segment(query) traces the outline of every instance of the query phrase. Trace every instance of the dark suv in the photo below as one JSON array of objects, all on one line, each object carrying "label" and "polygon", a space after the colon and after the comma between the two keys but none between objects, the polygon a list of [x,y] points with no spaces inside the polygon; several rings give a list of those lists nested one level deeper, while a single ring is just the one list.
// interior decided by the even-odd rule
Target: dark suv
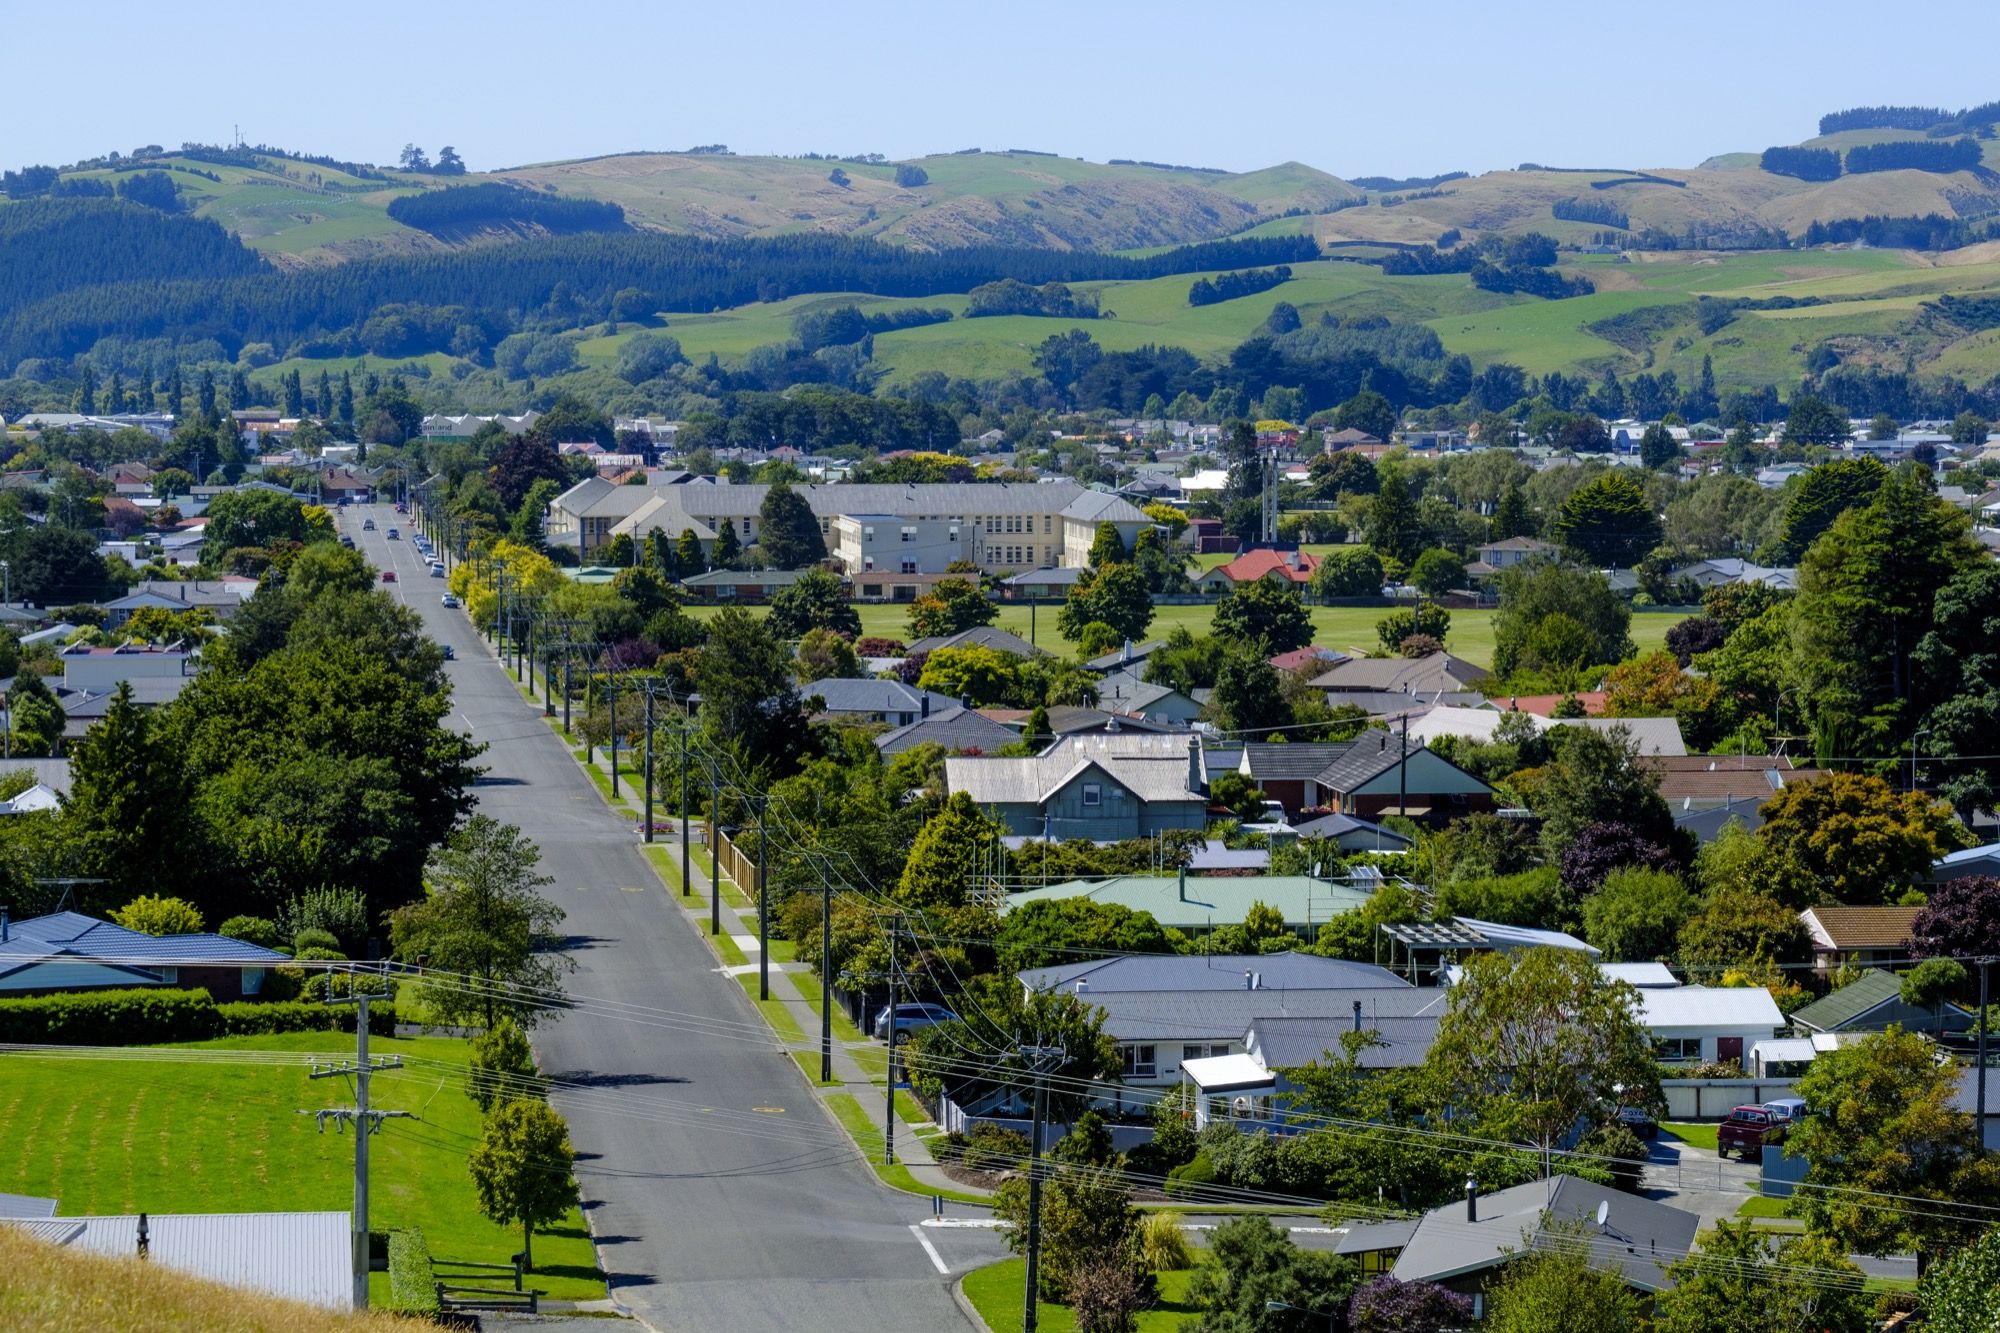
[{"label": "dark suv", "polygon": [[1765,1146],[1782,1142],[1786,1129],[1785,1122],[1764,1106],[1748,1105],[1735,1108],[1718,1128],[1718,1155],[1725,1158],[1735,1149],[1745,1161],[1760,1159]]}]

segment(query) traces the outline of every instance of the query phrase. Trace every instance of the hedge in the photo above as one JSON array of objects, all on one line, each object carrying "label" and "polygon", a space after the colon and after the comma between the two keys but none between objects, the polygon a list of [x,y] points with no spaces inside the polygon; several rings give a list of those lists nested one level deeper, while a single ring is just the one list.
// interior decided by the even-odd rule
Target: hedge
[{"label": "hedge", "polygon": [[[305,1031],[351,1031],[354,1023],[349,1008],[294,1002],[267,1003],[245,1002],[217,1003],[204,989],[153,988],[65,993],[0,1000],[0,1042],[18,1043],[116,1046],[198,1041],[219,1037]],[[370,1029],[375,1035],[393,1036],[395,1021],[393,1005],[371,1006]]]},{"label": "hedge", "polygon": [[391,1291],[390,1302],[392,1309],[402,1313],[431,1316],[439,1313],[439,1302],[433,1273],[431,1252],[420,1228],[397,1229],[390,1233],[388,1248],[388,1272]]}]

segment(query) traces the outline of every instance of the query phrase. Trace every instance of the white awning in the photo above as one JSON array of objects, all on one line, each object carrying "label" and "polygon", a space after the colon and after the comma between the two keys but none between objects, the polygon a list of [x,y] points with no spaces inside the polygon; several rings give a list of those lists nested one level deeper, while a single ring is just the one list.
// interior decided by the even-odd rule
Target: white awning
[{"label": "white awning", "polygon": [[1228,1055],[1184,1060],[1180,1065],[1181,1070],[1204,1095],[1246,1092],[1276,1093],[1276,1076],[1246,1053]]}]

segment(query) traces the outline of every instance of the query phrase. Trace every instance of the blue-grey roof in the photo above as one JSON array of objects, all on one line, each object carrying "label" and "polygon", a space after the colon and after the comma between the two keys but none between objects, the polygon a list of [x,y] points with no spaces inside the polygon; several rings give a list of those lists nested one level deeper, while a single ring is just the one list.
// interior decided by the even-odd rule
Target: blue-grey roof
[{"label": "blue-grey roof", "polygon": [[1364,741],[1340,742],[1250,742],[1245,745],[1253,779],[1260,783],[1267,781],[1303,781],[1316,778]]},{"label": "blue-grey roof", "polygon": [[[327,1308],[345,1310],[352,1307],[351,1215],[343,1211],[223,1214],[151,1214],[147,1217],[149,1262],[231,1286]],[[64,1217],[31,1225],[47,1239],[74,1249],[126,1259],[137,1253],[138,1216]]]},{"label": "blue-grey roof", "polygon": [[1037,569],[1014,575],[1002,581],[1005,585],[1020,587],[1065,587],[1075,585],[1086,571],[1081,567],[1062,567]]},{"label": "blue-grey roof", "polygon": [[988,753],[1020,740],[1017,733],[977,712],[954,704],[947,709],[889,731],[876,738],[877,750],[887,758],[917,745],[932,743],[942,745],[947,752],[973,750]]},{"label": "blue-grey roof", "polygon": [[[1690,1253],[1700,1219],[1696,1214],[1568,1175],[1558,1175],[1547,1181],[1536,1181],[1476,1198],[1476,1220],[1468,1220],[1462,1199],[1426,1213],[1391,1271],[1398,1281],[1437,1281],[1501,1266],[1522,1251],[1578,1243],[1567,1232],[1547,1230],[1543,1221],[1584,1227],[1593,1241],[1616,1240],[1622,1244],[1592,1243],[1587,1250],[1589,1264],[1643,1290],[1657,1291],[1673,1285],[1664,1270]],[[1600,1238],[1595,1218],[1600,1205],[1607,1207],[1607,1220]]]},{"label": "blue-grey roof", "polygon": [[[1355,1030],[1351,1013],[1332,1017],[1260,1017],[1250,1026],[1249,1039],[1262,1063],[1270,1069],[1298,1068],[1320,1061],[1327,1052],[1340,1052],[1342,1035]],[[1436,1005],[1431,1012],[1412,1015],[1367,1015],[1365,1008],[1360,1030],[1372,1035],[1376,1043],[1357,1055],[1357,1066],[1364,1068],[1408,1068],[1422,1065],[1435,1038],[1444,1006]]]},{"label": "blue-grey roof", "polygon": [[1316,989],[1243,989],[1239,970],[1236,990],[1165,990],[1101,992],[1087,988],[1082,999],[1105,1012],[1104,1030],[1118,1040],[1173,1040],[1240,1041],[1259,1021],[1279,1019],[1311,1020],[1323,1026],[1326,1046],[1337,1044],[1339,1031],[1351,1028],[1354,1002],[1362,1003],[1364,1028],[1387,1021],[1443,1013],[1449,992],[1439,988],[1416,988],[1403,983]]},{"label": "blue-grey roof", "polygon": [[1043,651],[1019,636],[993,626],[979,626],[947,636],[934,636],[918,640],[907,647],[911,655],[934,652],[942,649],[977,646],[1026,657],[1045,655]]},{"label": "blue-grey roof", "polygon": [[1259,955],[1125,955],[1026,971],[1018,976],[1031,989],[1071,986],[1081,978],[1092,995],[1122,991],[1208,991],[1245,989],[1244,973],[1260,974],[1262,989],[1341,989],[1357,987],[1405,987],[1409,984],[1392,972],[1375,965],[1290,951]]},{"label": "blue-grey roof", "polygon": [[1153,654],[1166,646],[1166,640],[1154,640],[1136,644],[1127,641],[1118,648],[1087,661],[1084,665],[1094,671],[1110,671],[1129,664],[1142,663]]},{"label": "blue-grey roof", "polygon": [[9,1193],[0,1193],[0,1218],[14,1219],[43,1218],[53,1217],[57,1210],[59,1200]]},{"label": "blue-grey roof", "polygon": [[65,911],[9,924],[6,941],[0,941],[0,971],[11,970],[57,954],[103,962],[156,966],[227,964],[277,965],[288,961],[286,954],[209,932],[155,937],[75,912]]},{"label": "blue-grey roof", "polygon": [[800,692],[808,698],[817,697],[821,702],[821,711],[836,713],[918,713],[927,697],[933,714],[958,706],[958,700],[932,691],[921,690],[898,680],[829,678],[803,686]]},{"label": "blue-grey roof", "polygon": [[1357,836],[1378,839],[1385,844],[1390,844],[1385,850],[1397,850],[1408,846],[1410,841],[1407,837],[1380,825],[1343,814],[1330,813],[1293,825],[1293,831],[1301,837],[1339,839]]}]

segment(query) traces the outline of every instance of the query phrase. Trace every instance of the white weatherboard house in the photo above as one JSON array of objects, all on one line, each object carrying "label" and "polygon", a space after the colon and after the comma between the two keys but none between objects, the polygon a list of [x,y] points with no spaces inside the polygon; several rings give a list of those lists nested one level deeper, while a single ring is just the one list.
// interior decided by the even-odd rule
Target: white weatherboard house
[{"label": "white weatherboard house", "polygon": [[1653,1038],[1661,1059],[1668,1063],[1689,1064],[1726,1063],[1745,1068],[1752,1046],[1777,1036],[1787,1024],[1770,993],[1762,987],[1720,987],[1682,986],[1638,989],[1640,1022]]}]

